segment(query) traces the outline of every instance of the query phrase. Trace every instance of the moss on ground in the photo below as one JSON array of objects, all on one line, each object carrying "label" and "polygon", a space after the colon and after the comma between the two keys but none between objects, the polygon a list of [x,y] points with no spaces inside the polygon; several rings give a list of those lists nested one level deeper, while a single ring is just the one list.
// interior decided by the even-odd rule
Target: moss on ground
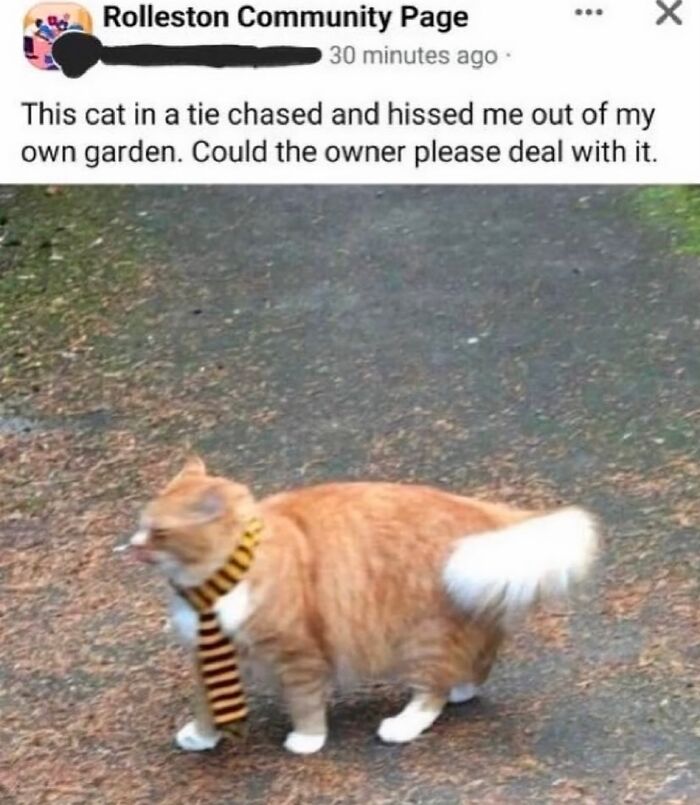
[{"label": "moss on ground", "polygon": [[124,236],[128,224],[121,207],[125,191],[119,188],[89,187],[54,188],[38,187],[0,189],[0,394],[3,398],[30,389],[32,381],[59,361],[78,360],[90,350],[90,339],[105,331],[107,320],[119,310],[139,281],[138,261]]},{"label": "moss on ground", "polygon": [[653,225],[670,233],[675,249],[682,253],[700,255],[700,186],[656,186],[645,188],[636,196],[635,205],[642,217]]}]

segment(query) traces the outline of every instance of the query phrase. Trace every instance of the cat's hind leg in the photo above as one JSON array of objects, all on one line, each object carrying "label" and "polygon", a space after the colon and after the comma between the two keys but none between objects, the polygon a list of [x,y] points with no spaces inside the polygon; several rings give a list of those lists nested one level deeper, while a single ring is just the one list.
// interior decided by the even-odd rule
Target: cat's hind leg
[{"label": "cat's hind leg", "polygon": [[452,704],[460,704],[469,701],[479,695],[480,688],[475,683],[467,682],[452,687],[449,694],[448,701]]},{"label": "cat's hind leg", "polygon": [[382,741],[389,743],[405,743],[413,740],[430,727],[441,713],[447,700],[446,696],[435,693],[420,691],[416,691],[406,707],[396,716],[384,719],[379,726],[378,734]]},{"label": "cat's hind leg", "polygon": [[450,691],[449,698],[450,703],[459,704],[467,702],[479,695],[482,685],[489,676],[503,638],[499,631],[487,636],[483,647],[469,663],[468,672],[464,676],[465,681],[453,686]]}]

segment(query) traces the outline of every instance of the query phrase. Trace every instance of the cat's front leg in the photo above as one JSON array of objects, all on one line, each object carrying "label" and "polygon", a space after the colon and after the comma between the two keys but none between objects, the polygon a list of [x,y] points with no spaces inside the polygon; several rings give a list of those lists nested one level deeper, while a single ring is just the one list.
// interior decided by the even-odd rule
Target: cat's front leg
[{"label": "cat's front leg", "polygon": [[329,685],[327,670],[324,664],[311,662],[306,658],[290,665],[280,673],[284,695],[292,722],[293,729],[287,736],[284,745],[287,750],[299,754],[311,754],[317,752],[324,746],[327,736],[327,724],[326,713]]},{"label": "cat's front leg", "polygon": [[217,730],[212,721],[206,693],[199,677],[195,662],[196,688],[194,698],[194,718],[188,722],[176,733],[175,740],[178,746],[185,751],[203,751],[213,749],[219,742],[222,736],[221,732]]},{"label": "cat's front leg", "polygon": [[[197,659],[193,657],[193,673],[195,680],[194,709],[194,718],[188,722],[176,733],[175,742],[184,751],[202,751],[214,748],[219,742],[221,735],[212,722],[205,692],[199,675]],[[196,651],[198,627],[199,622],[196,612],[181,596],[173,595],[170,602],[170,613],[171,625],[179,642],[190,651]]]},{"label": "cat's front leg", "polygon": [[195,718],[185,724],[177,733],[175,739],[179,748],[185,751],[203,751],[215,748],[221,738],[221,734],[216,731],[210,731],[202,726]]}]

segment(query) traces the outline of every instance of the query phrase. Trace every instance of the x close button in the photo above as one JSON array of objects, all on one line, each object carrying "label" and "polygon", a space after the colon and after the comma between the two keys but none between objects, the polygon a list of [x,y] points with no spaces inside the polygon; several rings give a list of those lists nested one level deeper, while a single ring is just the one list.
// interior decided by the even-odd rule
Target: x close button
[{"label": "x close button", "polygon": [[678,25],[682,25],[683,21],[676,12],[680,8],[683,3],[683,0],[677,0],[672,4],[668,4],[660,0],[656,0],[657,6],[662,9],[664,13],[657,20],[656,24],[660,25],[664,23],[668,20],[671,20]]}]

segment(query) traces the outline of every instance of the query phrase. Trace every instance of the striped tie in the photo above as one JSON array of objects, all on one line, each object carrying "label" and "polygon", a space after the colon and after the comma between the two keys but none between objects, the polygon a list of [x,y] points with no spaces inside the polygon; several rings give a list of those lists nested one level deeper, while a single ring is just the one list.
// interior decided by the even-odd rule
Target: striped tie
[{"label": "striped tie", "polygon": [[252,520],[247,525],[238,545],[228,561],[199,587],[176,588],[177,593],[186,599],[199,615],[198,645],[197,652],[199,671],[206,693],[213,723],[219,729],[241,734],[241,725],[247,717],[248,709],[240,677],[235,646],[232,641],[221,629],[214,607],[218,600],[233,589],[245,576],[252,562],[263,526],[260,520]]}]

